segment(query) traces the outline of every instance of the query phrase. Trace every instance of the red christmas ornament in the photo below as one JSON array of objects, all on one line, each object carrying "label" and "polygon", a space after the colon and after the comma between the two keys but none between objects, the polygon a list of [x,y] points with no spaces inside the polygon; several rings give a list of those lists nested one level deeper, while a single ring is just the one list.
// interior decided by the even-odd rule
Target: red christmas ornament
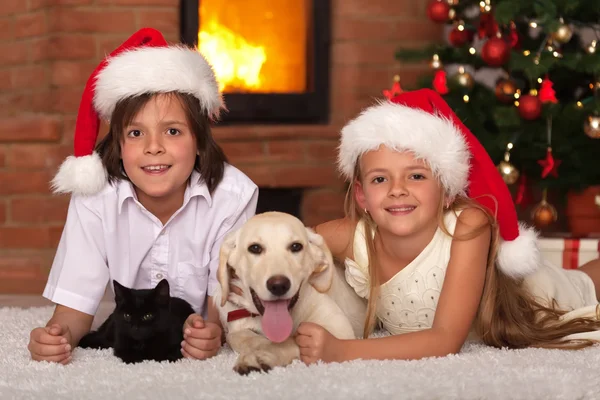
[{"label": "red christmas ornament", "polygon": [[397,95],[401,94],[403,91],[400,85],[400,78],[397,74],[394,78],[394,82],[391,89],[389,90],[387,89],[383,90],[383,94],[386,98],[390,100]]},{"label": "red christmas ornament", "polygon": [[483,13],[480,17],[478,29],[478,35],[480,39],[486,37],[490,38],[495,37],[499,30],[499,26],[495,20],[493,14],[489,13]]},{"label": "red christmas ornament", "polygon": [[450,32],[449,37],[449,42],[455,47],[460,47],[466,44],[471,42],[473,40],[474,34],[472,31],[466,29],[463,24],[463,28],[461,31],[457,26]]},{"label": "red christmas ornament", "polygon": [[427,14],[429,18],[433,21],[437,23],[444,23],[449,20],[450,6],[446,1],[438,0],[433,0],[428,4],[427,9]]},{"label": "red christmas ornament", "polygon": [[526,120],[533,120],[537,119],[541,115],[542,107],[542,103],[538,97],[530,94],[519,97],[519,104],[518,109],[520,117]]},{"label": "red christmas ornament", "polygon": [[562,161],[560,160],[555,160],[552,153],[552,148],[548,146],[545,160],[539,160],[538,163],[542,168],[541,178],[545,178],[550,174],[554,177],[558,177],[558,172],[557,170]]},{"label": "red christmas ornament", "polygon": [[527,182],[528,180],[526,174],[521,174],[518,185],[518,189],[516,194],[515,203],[516,204],[523,208],[527,207],[528,205],[532,203],[533,195],[532,197],[531,189]]},{"label": "red christmas ornament", "polygon": [[482,49],[482,59],[489,65],[493,67],[497,67],[501,66],[507,62],[510,58],[511,50],[510,46],[507,42],[500,38],[495,37],[487,40]]},{"label": "red christmas ornament", "polygon": [[447,86],[447,79],[446,72],[443,70],[438,70],[434,76],[433,83],[432,83],[434,88],[439,94],[444,95],[449,93],[449,90]]},{"label": "red christmas ornament", "polygon": [[555,95],[555,92],[553,88],[553,82],[549,78],[545,78],[542,82],[538,97],[542,103],[549,103],[547,102],[555,103],[559,103]]},{"label": "red christmas ornament", "polygon": [[511,48],[521,49],[520,48],[520,39],[517,31],[516,26],[513,21],[511,24],[510,30],[508,36],[508,42]]}]

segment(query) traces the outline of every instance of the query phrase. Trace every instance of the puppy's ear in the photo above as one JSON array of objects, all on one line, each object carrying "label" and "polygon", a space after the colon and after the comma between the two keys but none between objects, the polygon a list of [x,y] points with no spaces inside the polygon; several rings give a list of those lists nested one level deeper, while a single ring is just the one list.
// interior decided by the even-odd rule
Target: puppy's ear
[{"label": "puppy's ear", "polygon": [[335,266],[334,264],[332,255],[322,236],[316,233],[311,228],[306,228],[309,241],[309,250],[314,263],[314,268],[309,280],[310,284],[318,291],[322,293],[328,291],[332,283],[333,275]]},{"label": "puppy's ear", "polygon": [[237,248],[237,242],[241,229],[236,230],[238,231],[229,232],[224,239],[220,248],[219,261],[219,265],[217,273],[217,279],[219,282],[222,290],[221,293],[221,306],[224,306],[228,298],[229,292],[230,277],[228,264],[230,260],[234,258]]}]

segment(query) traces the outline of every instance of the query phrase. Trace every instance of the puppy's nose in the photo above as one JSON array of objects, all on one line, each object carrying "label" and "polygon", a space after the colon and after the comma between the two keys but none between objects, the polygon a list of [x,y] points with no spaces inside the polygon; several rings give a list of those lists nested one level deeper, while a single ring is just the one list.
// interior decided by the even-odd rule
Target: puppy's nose
[{"label": "puppy's nose", "polygon": [[273,295],[280,296],[284,295],[290,288],[291,284],[290,280],[286,277],[281,275],[276,275],[278,276],[273,276],[268,279],[266,283],[267,288]]}]

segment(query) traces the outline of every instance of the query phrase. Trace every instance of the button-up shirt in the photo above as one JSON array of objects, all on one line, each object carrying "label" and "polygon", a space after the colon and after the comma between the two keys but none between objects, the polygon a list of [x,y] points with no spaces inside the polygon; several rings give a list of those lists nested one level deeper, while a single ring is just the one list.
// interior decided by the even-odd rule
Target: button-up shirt
[{"label": "button-up shirt", "polygon": [[226,165],[223,179],[211,195],[204,183],[198,183],[199,174],[194,171],[184,195],[183,204],[164,225],[138,201],[131,183],[125,180],[119,181],[93,196],[73,196],[70,201],[67,218],[43,296],[54,302],[91,315],[95,314],[108,284],[112,287],[112,279],[127,287],[139,289],[153,288],[161,279],[166,278],[170,285],[171,295],[187,300],[197,313],[205,314],[206,296],[211,296],[218,284],[216,277],[220,246],[227,233],[238,228],[256,212],[258,188],[247,176],[233,166]]}]

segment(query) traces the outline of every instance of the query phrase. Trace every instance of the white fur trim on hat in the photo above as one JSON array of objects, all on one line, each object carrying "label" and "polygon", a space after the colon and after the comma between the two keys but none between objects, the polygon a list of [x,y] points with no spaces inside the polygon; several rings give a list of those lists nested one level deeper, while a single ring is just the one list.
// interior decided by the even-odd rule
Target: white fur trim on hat
[{"label": "white fur trim on hat", "polygon": [[94,106],[103,119],[109,119],[118,101],[146,93],[163,93],[176,91],[192,95],[199,99],[202,109],[215,120],[223,103],[213,69],[203,56],[196,50],[182,46],[171,46],[169,47],[145,47],[126,51],[114,57],[107,59],[108,65],[98,74],[95,86],[94,99]]},{"label": "white fur trim on hat", "polygon": [[451,197],[464,193],[468,183],[470,153],[464,137],[459,129],[448,119],[425,111],[386,101],[366,109],[356,118],[350,122],[342,129],[338,157],[338,167],[346,179],[352,180],[357,159],[364,153],[376,149],[383,145],[397,151],[409,151],[414,153],[416,157],[427,162],[435,176],[439,178],[443,186]]},{"label": "white fur trim on hat", "polygon": [[103,189],[107,183],[107,174],[102,162],[98,154],[95,152],[89,155],[79,157],[71,156],[67,157],[60,167],[58,172],[51,182],[51,187],[54,193],[72,193],[78,195],[92,195]]},{"label": "white fur trim on hat", "polygon": [[502,241],[499,248],[497,260],[499,269],[506,275],[513,278],[521,278],[535,272],[541,264],[541,254],[537,244],[538,238],[538,234],[533,228],[529,227],[522,223],[519,223],[519,235],[513,241]]}]

